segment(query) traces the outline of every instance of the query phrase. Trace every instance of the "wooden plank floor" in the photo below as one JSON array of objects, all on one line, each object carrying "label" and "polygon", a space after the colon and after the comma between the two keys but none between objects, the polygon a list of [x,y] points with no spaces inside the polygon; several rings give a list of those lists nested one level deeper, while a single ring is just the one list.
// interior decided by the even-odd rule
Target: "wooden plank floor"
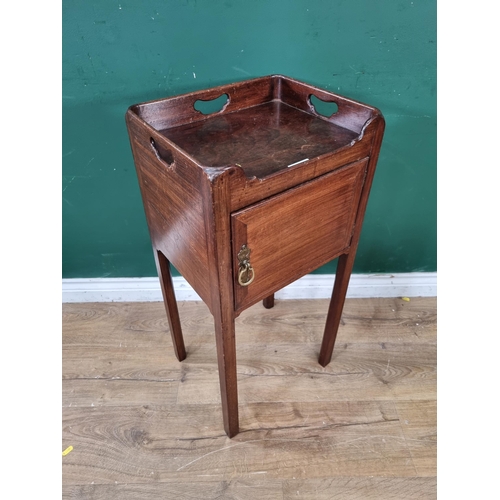
[{"label": "wooden plank floor", "polygon": [[74,450],[62,458],[63,499],[255,499],[306,500],[341,499],[436,499],[436,298],[413,298],[409,303],[398,299],[347,299],[331,365],[323,369],[317,362],[328,304],[327,300],[278,301],[270,311],[257,304],[238,317],[236,328],[241,433],[231,440],[223,432],[219,393],[213,319],[202,302],[178,303],[188,355],[182,364],[175,359],[162,303],[63,304],[63,416],[62,449],[72,445]]}]

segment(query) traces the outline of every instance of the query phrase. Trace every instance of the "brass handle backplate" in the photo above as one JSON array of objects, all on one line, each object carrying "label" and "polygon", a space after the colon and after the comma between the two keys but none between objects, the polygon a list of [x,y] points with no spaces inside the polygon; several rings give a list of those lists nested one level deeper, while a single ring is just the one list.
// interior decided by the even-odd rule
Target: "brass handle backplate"
[{"label": "brass handle backplate", "polygon": [[251,250],[244,244],[243,244],[237,256],[239,261],[238,274],[238,283],[242,286],[248,286],[253,282],[255,277],[255,273],[249,259]]}]

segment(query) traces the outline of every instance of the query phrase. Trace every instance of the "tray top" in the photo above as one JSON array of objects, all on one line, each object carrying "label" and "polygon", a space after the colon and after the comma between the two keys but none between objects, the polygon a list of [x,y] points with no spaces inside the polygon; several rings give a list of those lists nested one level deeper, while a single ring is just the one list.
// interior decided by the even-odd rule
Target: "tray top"
[{"label": "tray top", "polygon": [[175,127],[160,130],[160,133],[176,144],[203,165],[209,167],[218,167],[237,164],[241,166],[247,177],[266,177],[299,162],[333,152],[353,141],[359,134],[286,104],[278,99],[233,112],[215,115],[206,119]]}]

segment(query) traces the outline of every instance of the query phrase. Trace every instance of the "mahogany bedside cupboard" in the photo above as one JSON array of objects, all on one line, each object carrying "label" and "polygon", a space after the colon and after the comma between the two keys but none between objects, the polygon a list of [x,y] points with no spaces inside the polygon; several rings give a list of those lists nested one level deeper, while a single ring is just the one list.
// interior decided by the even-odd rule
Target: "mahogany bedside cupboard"
[{"label": "mahogany bedside cupboard", "polygon": [[[126,113],[126,121],[176,356],[182,362],[186,354],[171,276],[170,263],[177,269],[207,305],[214,318],[224,428],[229,438],[239,433],[235,330],[235,318],[245,309],[263,299],[265,307],[273,307],[275,292],[337,257],[338,265],[318,362],[324,367],[330,362],[386,122],[378,109],[281,75],[273,75],[131,106]],[[194,107],[222,96],[227,101],[220,111],[204,115]],[[311,100],[311,96],[338,106],[331,116],[320,114]]]}]

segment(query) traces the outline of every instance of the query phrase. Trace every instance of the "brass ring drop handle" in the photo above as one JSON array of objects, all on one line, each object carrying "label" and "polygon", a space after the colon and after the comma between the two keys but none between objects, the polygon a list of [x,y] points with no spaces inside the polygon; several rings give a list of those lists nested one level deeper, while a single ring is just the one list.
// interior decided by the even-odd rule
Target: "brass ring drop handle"
[{"label": "brass ring drop handle", "polygon": [[[255,276],[255,274],[254,270],[250,264],[249,263],[245,266],[241,266],[240,264],[238,276],[238,281],[241,286],[247,286],[251,284],[254,280]],[[248,279],[248,275],[250,271],[251,273],[251,277],[252,278]]]},{"label": "brass ring drop handle", "polygon": [[[255,277],[255,272],[250,262],[250,254],[251,250],[244,244],[243,244],[237,256],[239,261],[238,274],[238,283],[242,286],[248,286],[254,281]],[[251,278],[248,277],[251,272]]]}]

